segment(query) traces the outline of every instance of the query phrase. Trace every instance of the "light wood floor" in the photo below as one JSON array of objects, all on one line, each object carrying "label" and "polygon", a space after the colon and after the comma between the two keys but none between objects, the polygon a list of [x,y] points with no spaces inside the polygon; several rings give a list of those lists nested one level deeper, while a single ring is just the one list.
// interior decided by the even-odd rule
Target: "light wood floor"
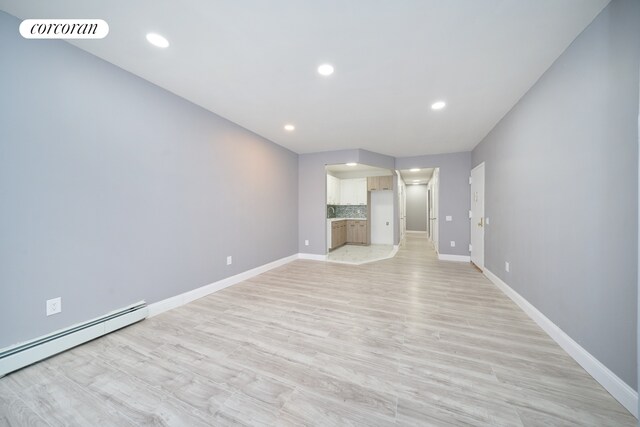
[{"label": "light wood floor", "polygon": [[468,264],[438,261],[425,238],[412,235],[394,259],[358,266],[299,260],[174,310],[122,330],[0,379],[0,425],[120,426],[135,425],[367,425],[520,425],[633,426],[636,420],[487,279]]}]

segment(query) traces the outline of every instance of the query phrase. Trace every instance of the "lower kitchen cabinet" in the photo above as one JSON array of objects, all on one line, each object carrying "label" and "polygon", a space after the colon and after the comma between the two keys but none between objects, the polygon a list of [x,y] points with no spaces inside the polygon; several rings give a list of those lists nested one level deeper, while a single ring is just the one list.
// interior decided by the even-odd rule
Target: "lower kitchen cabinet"
[{"label": "lower kitchen cabinet", "polygon": [[367,220],[340,220],[331,222],[331,242],[330,249],[333,250],[345,244],[351,244],[368,245],[368,235]]},{"label": "lower kitchen cabinet", "polygon": [[347,223],[346,219],[341,221],[336,221],[332,222],[331,227],[331,249],[334,249],[345,244],[347,241]]},{"label": "lower kitchen cabinet", "polygon": [[347,243],[356,244],[366,245],[368,243],[367,234],[367,220],[347,220]]}]

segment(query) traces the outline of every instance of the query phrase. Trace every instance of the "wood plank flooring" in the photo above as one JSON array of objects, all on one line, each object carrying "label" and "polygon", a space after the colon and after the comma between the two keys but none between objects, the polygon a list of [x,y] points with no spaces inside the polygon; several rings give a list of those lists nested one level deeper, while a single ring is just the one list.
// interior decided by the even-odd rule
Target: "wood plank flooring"
[{"label": "wood plank flooring", "polygon": [[356,426],[420,425],[571,426],[636,426],[636,420],[517,307],[469,264],[438,261],[425,237],[410,235],[395,258],[358,266],[300,260],[69,351],[0,379],[0,425],[103,426],[156,425],[196,426],[203,425],[294,426],[317,425]]}]

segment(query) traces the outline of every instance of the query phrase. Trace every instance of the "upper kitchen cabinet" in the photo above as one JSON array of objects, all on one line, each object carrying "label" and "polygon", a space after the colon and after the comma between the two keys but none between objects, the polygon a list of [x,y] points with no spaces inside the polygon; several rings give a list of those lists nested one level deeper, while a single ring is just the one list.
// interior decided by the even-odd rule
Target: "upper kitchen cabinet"
[{"label": "upper kitchen cabinet", "polygon": [[331,175],[327,175],[327,205],[337,205],[341,204],[341,184],[339,179]]},{"label": "upper kitchen cabinet", "polygon": [[393,190],[393,176],[377,176],[373,177],[367,177],[367,191],[389,190]]},{"label": "upper kitchen cabinet", "polygon": [[367,182],[366,178],[356,178],[354,179],[344,179],[340,180],[340,205],[367,205]]}]

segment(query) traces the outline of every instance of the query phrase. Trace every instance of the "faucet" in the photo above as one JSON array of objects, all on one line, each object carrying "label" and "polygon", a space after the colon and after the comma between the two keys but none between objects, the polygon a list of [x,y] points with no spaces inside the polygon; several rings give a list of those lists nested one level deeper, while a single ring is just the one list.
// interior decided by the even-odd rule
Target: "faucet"
[{"label": "faucet", "polygon": [[331,212],[332,210],[332,212],[335,217],[335,208],[333,206],[329,206],[328,208]]}]

